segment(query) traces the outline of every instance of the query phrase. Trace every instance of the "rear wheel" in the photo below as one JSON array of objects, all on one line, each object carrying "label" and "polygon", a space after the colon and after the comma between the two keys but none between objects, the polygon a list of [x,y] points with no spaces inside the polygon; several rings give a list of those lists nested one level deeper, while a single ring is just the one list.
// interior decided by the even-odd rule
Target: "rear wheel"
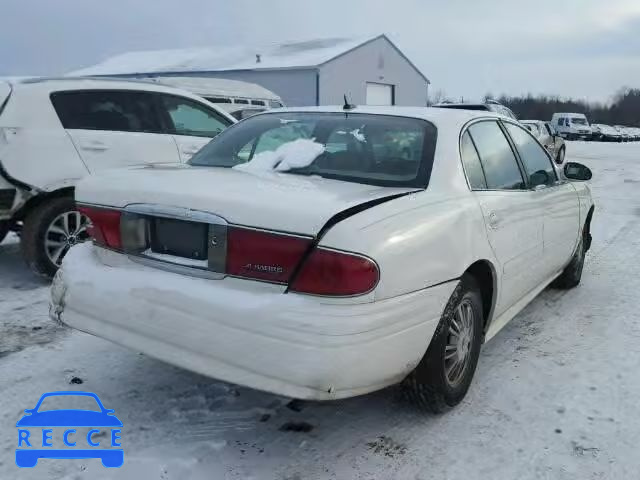
[{"label": "rear wheel", "polygon": [[89,225],[89,219],[76,210],[75,203],[71,197],[61,197],[48,200],[30,213],[25,220],[23,229],[21,242],[23,255],[30,268],[36,273],[50,278],[55,274],[68,250],[74,245],[88,240],[87,226]]},{"label": "rear wheel", "polygon": [[404,385],[408,397],[420,407],[435,413],[441,413],[460,403],[470,387],[477,364],[481,347],[483,331],[483,312],[481,294],[476,282],[472,277],[465,275],[455,289],[447,305],[425,355],[418,366],[405,380]]}]

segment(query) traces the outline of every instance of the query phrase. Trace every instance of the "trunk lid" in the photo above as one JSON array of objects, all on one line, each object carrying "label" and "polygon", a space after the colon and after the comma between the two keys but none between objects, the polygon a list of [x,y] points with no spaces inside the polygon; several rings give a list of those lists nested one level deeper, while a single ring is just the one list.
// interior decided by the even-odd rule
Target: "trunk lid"
[{"label": "trunk lid", "polygon": [[81,203],[120,208],[136,203],[153,204],[210,212],[223,218],[231,224],[310,235],[316,235],[329,219],[347,209],[371,201],[417,190],[413,188],[398,188],[382,187],[287,173],[238,171],[230,168],[196,167],[185,165],[151,165],[123,170],[115,170],[86,178],[76,187],[76,200]]}]

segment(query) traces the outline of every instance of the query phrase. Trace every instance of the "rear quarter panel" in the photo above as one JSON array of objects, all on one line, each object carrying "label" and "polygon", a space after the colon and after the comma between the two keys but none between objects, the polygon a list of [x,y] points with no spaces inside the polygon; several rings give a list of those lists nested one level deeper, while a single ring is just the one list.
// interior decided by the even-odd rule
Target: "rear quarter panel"
[{"label": "rear quarter panel", "polygon": [[343,221],[331,229],[321,241],[321,245],[356,252],[369,256],[378,263],[380,270],[380,281],[374,293],[374,300],[382,300],[422,289],[459,278],[469,266],[478,260],[487,260],[497,265],[487,239],[483,217],[478,205],[470,193],[446,197],[421,191],[374,207]]}]

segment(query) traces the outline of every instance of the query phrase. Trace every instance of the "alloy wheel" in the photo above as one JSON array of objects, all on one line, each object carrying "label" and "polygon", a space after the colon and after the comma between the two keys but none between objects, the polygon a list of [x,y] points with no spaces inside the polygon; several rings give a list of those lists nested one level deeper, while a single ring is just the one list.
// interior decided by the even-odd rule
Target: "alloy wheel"
[{"label": "alloy wheel", "polygon": [[445,348],[444,362],[445,378],[450,387],[457,387],[462,381],[467,371],[470,362],[472,345],[474,335],[475,321],[475,315],[471,301],[467,299],[463,299],[456,309],[450,321],[446,347]]},{"label": "alloy wheel", "polygon": [[89,239],[89,235],[87,229],[90,225],[90,219],[86,216],[77,211],[69,211],[58,215],[50,224],[45,233],[45,250],[50,261],[55,265],[60,265],[63,258],[71,247],[79,243],[83,243]]}]

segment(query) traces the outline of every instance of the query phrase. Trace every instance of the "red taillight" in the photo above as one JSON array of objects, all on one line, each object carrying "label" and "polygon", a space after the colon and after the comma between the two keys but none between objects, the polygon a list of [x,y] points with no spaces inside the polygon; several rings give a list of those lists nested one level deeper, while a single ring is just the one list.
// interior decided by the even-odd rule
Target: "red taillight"
[{"label": "red taillight", "polygon": [[311,243],[311,239],[302,237],[237,227],[229,227],[227,234],[227,246],[226,273],[232,275],[275,282],[287,283],[293,271]]},{"label": "red taillight", "polygon": [[379,279],[379,271],[376,263],[370,259],[361,256],[339,251],[318,248],[313,251],[305,262],[290,288],[291,291],[310,294],[332,296],[349,296],[367,293],[375,287]]},{"label": "red taillight", "polygon": [[121,241],[120,226],[121,212],[117,210],[104,209],[100,208],[82,206],[77,208],[80,212],[90,218],[92,225],[88,228],[88,232],[97,244],[114,249],[121,249],[122,246]]}]

